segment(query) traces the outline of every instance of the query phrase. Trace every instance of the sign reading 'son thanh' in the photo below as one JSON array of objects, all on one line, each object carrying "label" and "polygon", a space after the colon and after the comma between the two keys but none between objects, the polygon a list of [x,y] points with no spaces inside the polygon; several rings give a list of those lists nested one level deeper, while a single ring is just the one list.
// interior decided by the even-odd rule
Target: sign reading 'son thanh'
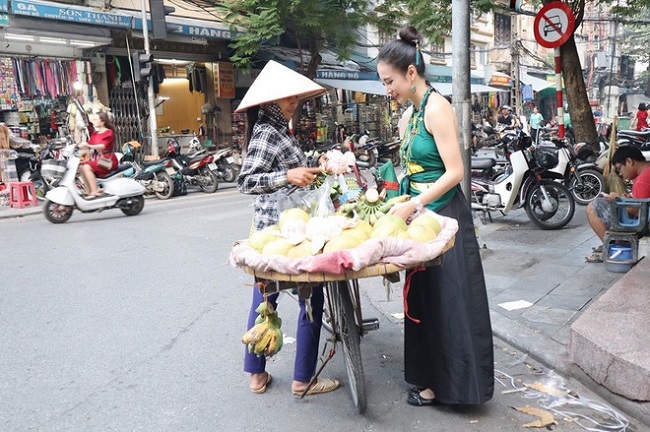
[{"label": "sign reading 'son thanh'", "polygon": [[125,14],[121,14],[98,11],[85,7],[49,2],[42,2],[35,0],[12,0],[11,7],[12,14],[27,16],[37,18],[51,19],[81,23],[86,24],[93,24],[111,27],[130,28],[133,17]]}]

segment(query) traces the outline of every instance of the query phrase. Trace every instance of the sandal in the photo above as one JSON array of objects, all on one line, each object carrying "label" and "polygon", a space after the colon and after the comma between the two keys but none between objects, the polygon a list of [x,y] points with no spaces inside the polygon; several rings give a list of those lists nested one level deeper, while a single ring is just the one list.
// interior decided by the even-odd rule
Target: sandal
[{"label": "sandal", "polygon": [[595,253],[602,254],[603,250],[603,245],[599,245],[601,246],[593,247],[592,248],[592,252]]},{"label": "sandal", "polygon": [[408,391],[407,404],[415,406],[428,406],[439,405],[440,403],[435,397],[430,399],[424,398],[421,394],[419,389],[415,388]]},{"label": "sandal", "polygon": [[266,372],[267,376],[267,380],[266,381],[262,386],[258,388],[254,388],[250,387],[251,392],[256,394],[260,394],[265,393],[266,389],[267,391],[267,386],[269,386],[270,385],[272,381],[272,377],[270,373]]},{"label": "sandal", "polygon": [[302,397],[304,392],[305,395],[313,395],[325,393],[330,392],[336,390],[340,386],[340,382],[334,379],[318,378],[316,382],[305,392],[304,390],[292,390],[293,395],[296,396]]},{"label": "sandal", "polygon": [[591,263],[601,263],[603,262],[602,253],[599,253],[595,252],[590,255],[591,256],[585,257],[586,262]]}]

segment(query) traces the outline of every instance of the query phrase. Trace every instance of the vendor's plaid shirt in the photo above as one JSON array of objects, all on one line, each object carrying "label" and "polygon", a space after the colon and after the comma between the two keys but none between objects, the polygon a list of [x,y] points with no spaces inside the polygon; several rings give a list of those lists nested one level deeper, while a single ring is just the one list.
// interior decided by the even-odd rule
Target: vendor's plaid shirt
[{"label": "vendor's plaid shirt", "polygon": [[254,126],[248,148],[237,182],[240,193],[259,195],[255,202],[255,210],[253,224],[254,230],[260,230],[270,225],[277,223],[278,219],[277,201],[270,194],[286,187],[291,187],[287,180],[287,171],[291,169],[306,166],[306,158],[293,137],[289,134],[287,122],[281,122],[271,117],[261,109],[259,118]]}]

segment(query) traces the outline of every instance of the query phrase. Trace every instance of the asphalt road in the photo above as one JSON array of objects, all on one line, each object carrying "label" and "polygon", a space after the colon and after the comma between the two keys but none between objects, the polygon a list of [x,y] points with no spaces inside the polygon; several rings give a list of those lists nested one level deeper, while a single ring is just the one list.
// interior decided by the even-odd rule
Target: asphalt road
[{"label": "asphalt road", "polygon": [[[253,395],[248,389],[248,377],[242,372],[243,335],[250,299],[251,277],[226,263],[232,241],[247,237],[252,214],[251,199],[224,185],[214,195],[195,193],[163,202],[148,198],[142,214],[129,218],[116,210],[90,215],[75,213],[69,222],[58,226],[47,222],[41,214],[21,218],[0,220],[2,259],[0,293],[0,431],[277,431],[322,430],[377,431],[520,431],[536,417],[512,409],[538,403],[521,393],[501,394],[513,387],[505,374],[514,377],[516,388],[539,380],[557,387],[561,379],[500,341],[495,341],[495,366],[498,379],[494,399],[478,408],[412,407],[406,404],[407,385],[403,380],[403,327],[400,321],[384,314],[363,294],[364,314],[379,317],[380,329],[365,336],[361,345],[367,383],[368,409],[365,415],[357,414],[350,398],[342,352],[326,366],[323,376],[341,379],[345,386],[334,393],[299,400],[290,394],[294,345],[290,339],[268,367],[275,379],[265,395]],[[298,308],[292,296],[283,296],[279,310],[286,336],[293,336]],[[558,430],[583,430],[560,416]],[[382,289],[379,279],[361,285],[363,290]],[[568,381],[567,388],[589,395],[579,384]]]}]

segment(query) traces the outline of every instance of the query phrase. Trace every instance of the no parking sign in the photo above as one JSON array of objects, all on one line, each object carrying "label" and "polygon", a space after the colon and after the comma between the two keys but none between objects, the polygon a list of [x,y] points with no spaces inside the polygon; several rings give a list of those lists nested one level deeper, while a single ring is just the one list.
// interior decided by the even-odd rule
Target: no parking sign
[{"label": "no parking sign", "polygon": [[549,48],[555,48],[559,47],[567,41],[571,36],[575,28],[575,19],[571,7],[566,3],[557,1],[546,4],[537,14],[534,21],[534,32],[537,42],[544,47]]}]

